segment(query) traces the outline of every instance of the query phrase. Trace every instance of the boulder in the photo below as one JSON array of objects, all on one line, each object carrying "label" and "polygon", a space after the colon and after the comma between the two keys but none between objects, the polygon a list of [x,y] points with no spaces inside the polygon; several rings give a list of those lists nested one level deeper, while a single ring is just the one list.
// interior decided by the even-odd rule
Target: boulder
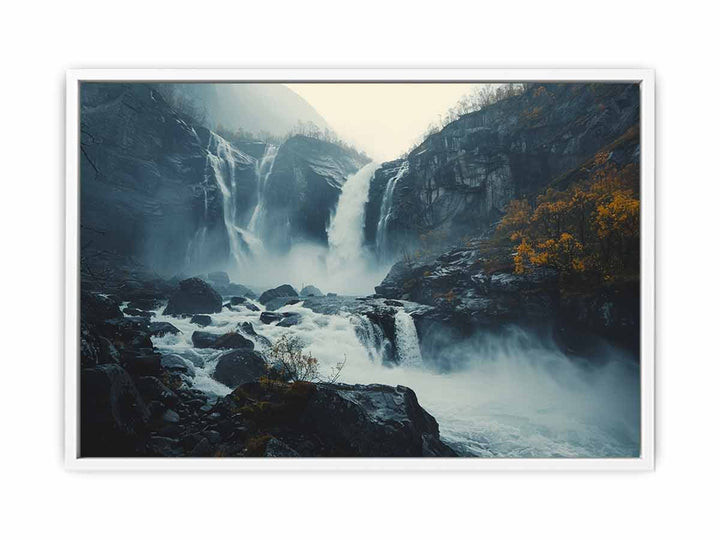
[{"label": "boulder", "polygon": [[265,304],[266,310],[271,311],[275,311],[284,306],[289,305],[293,305],[301,302],[301,299],[297,297],[287,296],[283,296],[270,299]]},{"label": "boulder", "polygon": [[120,365],[107,364],[81,370],[80,420],[81,457],[131,456],[137,454],[138,446],[145,434],[150,416],[149,410],[128,373]]},{"label": "boulder", "polygon": [[137,379],[136,386],[141,395],[146,402],[156,401],[160,402],[169,407],[175,407],[178,402],[178,396],[156,377],[150,376],[142,376]]},{"label": "boulder", "polygon": [[230,298],[230,305],[232,306],[244,304],[247,300],[245,297],[239,296],[234,296]]},{"label": "boulder", "polygon": [[285,315],[282,320],[278,322],[277,326],[282,327],[289,327],[294,326],[302,322],[302,315],[298,313],[291,313],[289,314],[282,314]]},{"label": "boulder", "polygon": [[274,322],[280,322],[283,318],[283,314],[275,312],[262,312],[260,316],[260,321],[265,324],[270,324]]},{"label": "boulder", "polygon": [[88,324],[96,325],[100,325],[106,321],[115,319],[119,319],[123,317],[118,304],[115,300],[101,294],[85,292],[81,293],[81,319]]},{"label": "boulder", "polygon": [[162,355],[161,362],[161,367],[167,371],[176,372],[192,376],[194,376],[194,368],[188,364],[182,357],[176,354]]},{"label": "boulder", "polygon": [[149,324],[150,335],[158,337],[162,337],[168,334],[176,335],[182,332],[171,323],[165,322],[153,322]]},{"label": "boulder", "polygon": [[268,301],[274,298],[285,297],[297,297],[298,295],[297,291],[290,285],[286,284],[280,286],[273,289],[270,289],[262,293],[258,300],[261,304],[265,305]]},{"label": "boulder", "polygon": [[263,347],[270,347],[271,343],[269,339],[257,333],[253,327],[252,323],[248,322],[244,322],[238,325],[238,327],[243,334],[248,337],[254,341],[259,345]]},{"label": "boulder", "polygon": [[223,354],[218,360],[213,376],[214,379],[229,387],[233,388],[246,383],[259,380],[266,373],[266,365],[262,355],[256,351],[248,350],[238,349]]},{"label": "boulder", "polygon": [[222,309],[222,298],[210,285],[198,278],[190,278],[179,283],[179,288],[171,296],[168,305],[163,314],[170,315],[200,314],[219,313]]},{"label": "boulder", "polygon": [[207,332],[197,331],[192,334],[192,340],[194,347],[201,348],[224,349],[246,349],[250,350],[254,349],[254,343],[236,332],[230,332],[222,335],[214,334]]},{"label": "boulder", "polygon": [[267,442],[265,448],[264,457],[286,458],[287,457],[301,457],[298,453],[282,441],[272,436]]},{"label": "boulder", "polygon": [[314,297],[318,297],[323,296],[323,294],[317,287],[310,285],[308,285],[303,288],[300,292],[300,296]]},{"label": "boulder", "polygon": [[199,326],[204,327],[209,325],[213,322],[212,321],[211,317],[208,315],[194,315],[190,320],[191,323],[196,324]]},{"label": "boulder", "polygon": [[454,451],[440,441],[438,424],[434,418],[419,405],[414,391],[406,387],[375,384],[367,385],[317,384],[317,390],[309,401],[300,421],[302,425],[322,435],[325,441],[343,454],[350,456],[377,457],[418,457],[455,456]]},{"label": "boulder", "polygon": [[128,303],[128,308],[130,309],[146,311],[152,311],[158,308],[162,305],[162,301],[155,298],[149,297],[151,298],[136,298],[132,300]]},{"label": "boulder", "polygon": [[456,456],[455,452],[440,440],[438,425],[434,418],[419,405],[414,392],[403,386],[329,384],[300,381],[289,383],[279,381],[242,383],[215,405],[218,424],[225,418],[243,421],[250,432],[243,455],[266,455],[267,445],[273,436],[284,444],[277,444],[277,454],[293,455],[286,447],[303,456],[342,457],[419,457]]}]

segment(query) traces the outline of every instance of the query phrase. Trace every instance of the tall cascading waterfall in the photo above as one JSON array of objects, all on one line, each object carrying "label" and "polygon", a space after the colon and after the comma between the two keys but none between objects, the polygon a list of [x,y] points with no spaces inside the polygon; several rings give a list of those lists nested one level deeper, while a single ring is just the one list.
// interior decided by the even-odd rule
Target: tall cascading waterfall
[{"label": "tall cascading waterfall", "polygon": [[329,249],[328,266],[330,270],[336,270],[343,265],[356,263],[362,256],[363,248],[365,207],[369,197],[369,186],[374,173],[379,167],[378,163],[370,162],[348,178],[343,186],[338,202],[337,208],[327,229]]},{"label": "tall cascading waterfall", "polygon": [[228,236],[229,245],[231,254],[238,265],[245,263],[245,254],[243,250],[244,241],[242,237],[243,231],[237,226],[237,188],[235,174],[235,163],[229,143],[222,138],[211,132],[207,150],[207,163],[212,171],[216,182],[221,192],[223,200],[223,217]]},{"label": "tall cascading waterfall", "polygon": [[265,211],[265,205],[264,200],[267,181],[272,172],[279,147],[274,145],[268,144],[261,159],[258,163],[257,168],[258,187],[257,194],[257,202],[247,226],[247,230],[251,233],[256,236],[260,234],[262,217]]},{"label": "tall cascading waterfall", "polygon": [[408,367],[422,367],[423,361],[420,349],[418,336],[414,321],[411,316],[403,309],[399,309],[395,316],[395,338],[397,355],[400,365]]},{"label": "tall cascading waterfall", "polygon": [[392,208],[394,193],[398,182],[409,171],[409,162],[404,161],[395,176],[388,181],[383,195],[376,235],[376,250],[378,255],[382,256],[386,253],[387,243],[387,229],[392,212]]}]

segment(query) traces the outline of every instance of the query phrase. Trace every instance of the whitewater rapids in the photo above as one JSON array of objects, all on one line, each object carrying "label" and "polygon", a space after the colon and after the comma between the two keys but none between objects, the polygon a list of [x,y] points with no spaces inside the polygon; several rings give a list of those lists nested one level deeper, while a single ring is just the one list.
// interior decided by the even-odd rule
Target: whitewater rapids
[{"label": "whitewater rapids", "polygon": [[[390,367],[381,363],[376,350],[362,343],[356,330],[360,326],[359,316],[341,312],[335,315],[318,314],[300,304],[283,306],[282,311],[301,314],[302,320],[298,325],[286,328],[260,323],[260,314],[238,306],[212,315],[212,325],[202,328],[183,319],[160,315],[162,308],[152,320],[170,322],[183,333],[153,339],[154,344],[162,354],[178,354],[194,367],[192,386],[214,396],[226,396],[231,390],[211,377],[222,351],[192,347],[191,336],[196,329],[220,334],[234,329],[241,323],[251,322],[257,333],[273,341],[285,334],[300,337],[309,353],[318,358],[321,375],[329,375],[333,367],[347,358],[338,381],[347,383],[403,385],[414,389],[421,405],[437,419],[442,439],[464,454],[485,457],[635,457],[639,450],[639,384],[637,366],[619,359],[594,368],[583,366],[518,330],[499,336],[489,336],[473,344],[466,352],[464,367],[449,373],[433,371],[431,359],[420,358],[418,343],[401,343],[410,339],[406,332],[398,344],[402,365]],[[256,342],[256,349],[262,350],[261,342]]]}]

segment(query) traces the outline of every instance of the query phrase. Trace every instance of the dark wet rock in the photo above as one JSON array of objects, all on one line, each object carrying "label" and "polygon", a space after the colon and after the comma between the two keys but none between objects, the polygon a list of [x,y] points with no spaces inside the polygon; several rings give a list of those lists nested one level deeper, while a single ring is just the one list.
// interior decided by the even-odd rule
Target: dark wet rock
[{"label": "dark wet rock", "polygon": [[328,297],[336,297],[338,296],[337,293],[328,292],[326,295]]},{"label": "dark wet rock", "polygon": [[182,446],[179,440],[174,438],[159,436],[154,436],[149,438],[148,449],[149,455],[164,457],[179,457],[184,454]]},{"label": "dark wet rock", "polygon": [[324,295],[323,294],[320,289],[312,285],[308,285],[303,288],[300,292],[300,296],[307,297],[311,297],[315,296],[319,297]]},{"label": "dark wet rock", "polygon": [[145,311],[154,311],[162,306],[162,301],[156,298],[152,297],[149,298],[145,297],[140,297],[129,301],[128,306],[129,309]]},{"label": "dark wet rock", "polygon": [[127,456],[136,454],[139,442],[145,434],[150,416],[149,410],[128,373],[118,365],[106,364],[82,370],[81,375],[80,415],[81,457],[98,456]]},{"label": "dark wet rock", "polygon": [[190,320],[191,323],[196,324],[202,327],[209,326],[212,322],[212,318],[208,315],[194,315]]},{"label": "dark wet rock", "polygon": [[214,379],[229,387],[234,388],[242,384],[258,380],[266,373],[266,365],[263,357],[259,352],[248,350],[238,349],[223,354],[218,360],[213,376]]},{"label": "dark wet rock", "polygon": [[237,308],[244,308],[256,312],[261,310],[255,304],[244,297],[232,297],[230,301],[225,304],[224,303],[224,307],[236,311],[241,311]]},{"label": "dark wet rock", "polygon": [[321,384],[305,410],[302,422],[314,425],[317,431],[324,434],[333,444],[346,449],[350,455],[371,456],[426,456],[451,456],[455,453],[440,441],[438,425],[434,418],[419,405],[415,394],[411,389],[401,386]]},{"label": "dark wet rock", "polygon": [[162,415],[162,421],[168,423],[173,424],[177,424],[180,420],[180,415],[176,411],[169,409]]},{"label": "dark wet rock", "polygon": [[266,442],[264,456],[266,457],[285,458],[302,457],[298,453],[289,446],[280,440],[274,437],[272,437]]},{"label": "dark wet rock", "polygon": [[401,386],[322,384],[304,382],[270,384],[250,383],[240,386],[217,404],[219,418],[237,416],[262,433],[248,433],[247,455],[264,455],[268,444],[273,437],[302,456],[367,457],[412,457],[455,456],[455,452],[440,441],[437,421],[418,404],[414,391]]},{"label": "dark wet rock", "polygon": [[284,306],[289,305],[293,305],[298,303],[302,301],[299,297],[286,296],[269,299],[265,304],[266,310],[271,311],[275,311]]},{"label": "dark wet rock", "polygon": [[156,377],[148,376],[143,376],[136,379],[136,386],[145,401],[150,402],[154,401],[159,402],[169,407],[173,407],[177,405],[179,400],[178,396]]},{"label": "dark wet rock", "polygon": [[174,335],[181,333],[180,330],[170,323],[166,322],[151,322],[149,325],[150,334],[153,336],[162,337],[169,334]]},{"label": "dark wet rock", "polygon": [[124,317],[117,302],[107,296],[95,293],[82,292],[81,297],[81,319],[88,324],[99,325],[109,320],[118,319]]},{"label": "dark wet rock", "polygon": [[274,312],[262,312],[260,316],[260,321],[265,324],[269,324],[283,320],[283,314]]},{"label": "dark wet rock", "polygon": [[170,315],[200,314],[219,313],[222,309],[222,297],[211,287],[199,278],[190,278],[179,283],[179,288],[170,298],[168,305],[163,314]]},{"label": "dark wet rock", "polygon": [[193,448],[190,453],[190,456],[195,457],[208,457],[212,456],[213,452],[213,447],[207,438],[202,438]]},{"label": "dark wet rock", "polygon": [[288,327],[299,324],[302,320],[302,315],[298,313],[288,312],[263,312],[260,316],[260,321],[265,324],[271,324],[277,322],[277,326]]},{"label": "dark wet rock", "polygon": [[162,356],[151,349],[145,350],[141,349],[123,359],[122,365],[128,372],[135,376],[147,375],[152,376],[156,376],[160,374],[162,370],[161,360]]},{"label": "dark wet rock", "polygon": [[265,305],[268,301],[274,298],[287,297],[297,297],[298,295],[297,291],[290,285],[286,284],[280,286],[273,289],[270,289],[262,293],[258,300],[261,304]]},{"label": "dark wet rock", "polygon": [[99,335],[90,327],[82,322],[80,334],[80,356],[82,368],[91,367],[100,364],[116,364],[120,362],[121,358],[120,353],[112,341],[104,336]]},{"label": "dark wet rock", "polygon": [[194,376],[194,369],[180,356],[176,354],[162,355],[161,362],[161,367],[165,370],[184,374]]},{"label": "dark wet rock", "polygon": [[230,332],[222,335],[214,334],[207,332],[197,331],[192,334],[193,345],[198,348],[227,349],[247,349],[252,350],[254,347],[254,343],[236,332]]},{"label": "dark wet rock", "polygon": [[289,314],[282,314],[286,316],[284,316],[281,321],[277,323],[277,326],[282,327],[289,327],[297,325],[302,322],[302,315],[297,313],[291,313]]},{"label": "dark wet rock", "polygon": [[271,343],[268,338],[257,333],[254,328],[251,322],[244,322],[238,325],[240,330],[244,335],[250,339],[254,340],[256,344],[262,347],[270,347]]}]

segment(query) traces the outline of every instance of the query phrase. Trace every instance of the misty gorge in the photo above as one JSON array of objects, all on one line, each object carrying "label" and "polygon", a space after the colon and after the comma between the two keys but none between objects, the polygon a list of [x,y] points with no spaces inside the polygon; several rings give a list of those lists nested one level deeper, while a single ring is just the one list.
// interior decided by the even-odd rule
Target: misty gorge
[{"label": "misty gorge", "polygon": [[82,83],[80,92],[80,434],[81,456],[216,457],[388,457],[577,458],[637,457],[640,445],[639,87],[635,84],[603,83],[473,84],[435,121],[389,159],[364,152],[364,139],[324,118],[322,104],[281,83]]}]

